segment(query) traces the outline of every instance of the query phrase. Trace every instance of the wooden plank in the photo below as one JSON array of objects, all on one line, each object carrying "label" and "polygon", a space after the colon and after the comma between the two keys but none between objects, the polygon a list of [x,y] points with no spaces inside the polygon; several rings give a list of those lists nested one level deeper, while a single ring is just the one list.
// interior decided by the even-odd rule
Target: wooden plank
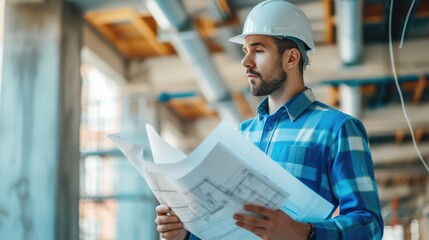
[{"label": "wooden plank", "polygon": [[363,18],[363,22],[366,24],[376,23],[380,23],[384,21],[385,6],[384,3],[380,3],[376,4],[372,3],[374,4],[364,4]]},{"label": "wooden plank", "polygon": [[421,140],[427,131],[425,131],[427,130],[423,128],[419,128],[417,129],[416,129],[414,133],[415,137],[415,140],[418,145],[421,141]]},{"label": "wooden plank", "polygon": [[[118,50],[122,55],[123,56],[129,59],[132,58],[140,58],[145,56],[145,54],[140,52],[141,51],[134,51],[132,48],[133,45],[130,44],[130,41],[126,41],[122,39],[116,37],[115,35],[108,26],[103,24],[104,25],[96,25],[95,28]],[[143,45],[148,43],[139,42]],[[148,55],[151,55],[151,52],[148,52]]]},{"label": "wooden plank", "polygon": [[85,19],[95,25],[99,25],[113,23],[117,23],[122,22],[131,21],[131,17],[133,13],[136,11],[130,8],[121,8],[119,9],[105,10],[101,11],[89,12],[84,15]]},{"label": "wooden plank", "polygon": [[[158,42],[156,29],[157,27],[156,23],[152,16],[148,15],[140,16],[135,10],[128,8],[123,8],[121,9],[111,10],[96,12],[90,12],[85,15],[85,19],[89,22],[113,44],[126,58],[142,57],[153,56],[161,54],[162,55],[174,53],[173,48],[168,44]],[[140,44],[149,45],[151,48],[141,47],[148,51],[146,56],[144,52],[134,52],[135,46],[133,41],[128,43],[132,46],[128,47],[124,44],[123,39],[132,39],[134,38],[139,39],[142,37],[146,38],[146,41],[140,41]]]},{"label": "wooden plank", "polygon": [[227,0],[216,0],[217,5],[222,12],[226,13],[230,13],[231,11],[228,3]]},{"label": "wooden plank", "polygon": [[125,57],[130,58],[140,58],[153,56],[157,56],[159,55],[157,51],[150,46],[145,38],[135,38],[133,39],[118,39],[114,41],[115,45]]},{"label": "wooden plank", "polygon": [[398,129],[395,135],[395,142],[396,144],[400,144],[402,143],[404,139],[406,134],[404,130],[403,129],[399,129],[399,131]]},{"label": "wooden plank", "polygon": [[193,97],[181,99],[172,99],[167,102],[168,106],[179,116],[184,119],[190,120],[194,120],[203,117],[209,117],[216,116],[218,113],[211,108],[210,107],[201,95],[196,97]]},{"label": "wooden plank", "polygon": [[426,74],[424,73],[423,72],[420,76],[414,91],[413,98],[413,102],[415,103],[419,103],[423,94],[424,91],[427,85],[429,85],[427,82],[429,81],[429,80],[426,79]]},{"label": "wooden plank", "polygon": [[334,29],[335,27],[333,19],[333,7],[332,0],[323,0],[323,6],[325,15],[324,20],[325,18],[326,31],[326,35],[325,40],[326,38],[326,43],[331,44],[333,44],[335,40],[334,33]]},{"label": "wooden plank", "polygon": [[216,24],[212,19],[203,17],[199,17],[194,19],[194,23],[196,27],[198,32],[200,33],[201,37],[206,38],[212,37],[216,36]]},{"label": "wooden plank", "polygon": [[425,0],[427,1],[422,0],[424,1],[419,1],[419,4],[415,12],[416,16],[416,17],[421,18],[429,17],[429,1]]},{"label": "wooden plank", "polygon": [[215,26],[216,28],[225,27],[240,27],[242,24],[239,15],[235,12],[231,12],[231,14],[228,19],[225,20],[221,22],[215,22]]},{"label": "wooden plank", "polygon": [[332,106],[333,107],[339,107],[339,98],[340,98],[339,94],[339,90],[337,86],[330,86],[328,87],[328,91],[329,99],[327,101],[328,105]]},{"label": "wooden plank", "polygon": [[250,107],[250,106],[244,96],[241,92],[233,92],[232,91],[231,96],[235,104],[240,111],[240,115],[242,116],[242,119],[248,119],[252,117],[253,115],[253,113]]},{"label": "wooden plank", "polygon": [[[409,132],[407,124],[403,115],[402,109],[400,105],[389,105],[385,107],[380,108],[375,111],[369,110],[367,109],[363,114],[361,119],[366,128],[369,136],[383,136],[388,135],[392,136],[399,130],[404,130],[405,132]],[[416,129],[420,128],[429,129],[429,103],[419,104],[420,105],[407,104],[406,106],[409,117],[413,127]]]},{"label": "wooden plank", "polygon": [[112,33],[118,38],[124,39],[135,38],[139,38],[143,37],[136,29],[131,23],[127,23],[129,24],[113,24],[109,25],[109,28]]},{"label": "wooden plank", "polygon": [[107,25],[101,24],[103,25],[96,25],[94,26],[96,30],[98,30],[102,35],[106,37],[106,39],[114,45],[115,42],[117,38],[116,37],[114,33],[110,29]]},{"label": "wooden plank", "polygon": [[369,84],[367,85],[363,85],[361,86],[361,90],[362,96],[374,96],[377,92],[377,85],[375,84]]},{"label": "wooden plank", "polygon": [[[428,174],[424,167],[419,165],[415,165],[415,166],[404,167],[400,167],[389,169],[379,169],[375,170],[375,176],[377,180],[380,179],[380,180],[385,179],[399,179],[398,182],[402,179],[417,178],[424,177]],[[396,183],[399,184],[399,182]]]},{"label": "wooden plank", "polygon": [[[389,144],[372,144],[371,149],[372,157],[375,165],[398,164],[396,163],[418,161],[418,156],[412,143],[406,143],[398,144],[393,143]],[[424,156],[429,156],[429,142],[423,143],[417,145],[423,157]]]},{"label": "wooden plank", "polygon": [[140,16],[135,12],[134,12],[132,13],[131,14],[132,22],[133,24],[140,33],[147,38],[148,42],[159,54],[164,55],[171,54],[171,51],[163,44],[158,41],[157,36],[156,27],[154,30],[152,22],[153,18],[149,17],[143,18]]},{"label": "wooden plank", "polygon": [[206,43],[205,44],[209,50],[209,51],[213,53],[216,52],[222,52],[224,50],[222,46],[209,38],[204,39],[202,40]]},{"label": "wooden plank", "polygon": [[203,97],[199,97],[195,99],[195,103],[197,107],[197,108],[202,115],[202,116],[207,117],[209,117],[217,115],[217,112],[210,107]]},{"label": "wooden plank", "polygon": [[[95,28],[105,36],[108,40],[123,56],[129,59],[134,58],[140,58],[148,56],[155,56],[159,53],[155,51],[150,47],[148,47],[147,39],[141,38],[129,39],[125,39],[117,38],[108,26],[104,25],[99,25]],[[138,48],[138,50],[135,49]]]},{"label": "wooden plank", "polygon": [[150,15],[141,15],[143,16],[139,16],[141,20],[145,22],[145,24],[147,24],[150,29],[156,34],[159,32],[157,31],[158,25],[155,19]]}]

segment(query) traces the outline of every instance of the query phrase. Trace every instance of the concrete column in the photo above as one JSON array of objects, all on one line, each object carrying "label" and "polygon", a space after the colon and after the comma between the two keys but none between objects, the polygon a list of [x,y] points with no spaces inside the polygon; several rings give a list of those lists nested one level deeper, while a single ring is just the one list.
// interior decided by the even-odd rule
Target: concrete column
[{"label": "concrete column", "polygon": [[57,239],[66,240],[79,238],[78,216],[79,192],[79,135],[81,82],[79,73],[80,65],[81,33],[82,18],[81,13],[61,0],[46,0],[41,3],[26,4],[6,1],[4,27],[4,51],[3,66],[0,99],[0,239],[35,239],[52,240]]},{"label": "concrete column", "polygon": [[[0,1],[0,73],[2,73],[3,65],[3,50],[4,26],[4,13],[5,3],[4,1]],[[1,95],[2,78],[2,74],[0,74],[0,93]],[[0,109],[1,107],[1,96],[0,98]],[[1,109],[0,111],[1,113]]]},{"label": "concrete column", "polygon": [[344,67],[345,66],[354,66],[362,64],[363,33],[362,24],[363,0],[335,0],[335,6],[337,10],[336,18],[337,24],[337,38],[339,49],[339,53]]},{"label": "concrete column", "polygon": [[340,104],[342,111],[352,116],[359,118],[361,114],[361,103],[362,105],[360,87],[358,86],[350,86],[345,84],[341,84],[339,87],[340,93]]}]

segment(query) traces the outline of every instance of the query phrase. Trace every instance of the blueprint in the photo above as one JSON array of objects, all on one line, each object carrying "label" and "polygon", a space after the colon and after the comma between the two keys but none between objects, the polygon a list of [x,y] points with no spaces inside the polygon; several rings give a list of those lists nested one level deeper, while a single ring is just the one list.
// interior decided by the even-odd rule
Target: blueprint
[{"label": "blueprint", "polygon": [[202,239],[260,239],[256,235],[236,226],[233,214],[239,212],[244,212],[242,204],[251,203],[262,205],[272,209],[280,209],[296,220],[310,222],[326,219],[332,211],[333,206],[273,161],[245,138],[238,133],[226,122],[222,122],[189,156],[171,146],[162,139],[151,126],[147,126],[147,132],[155,162],[144,161],[141,147],[129,143],[118,134],[108,135],[144,178],[160,203],[167,204],[181,220],[187,230]]}]

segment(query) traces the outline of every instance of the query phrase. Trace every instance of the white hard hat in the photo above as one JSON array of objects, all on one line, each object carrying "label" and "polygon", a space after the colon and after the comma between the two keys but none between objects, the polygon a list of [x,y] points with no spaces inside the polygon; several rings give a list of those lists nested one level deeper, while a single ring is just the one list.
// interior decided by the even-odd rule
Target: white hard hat
[{"label": "white hard hat", "polygon": [[301,10],[294,5],[284,0],[268,0],[260,3],[251,10],[245,21],[242,34],[228,40],[235,43],[243,44],[246,37],[250,35],[255,35],[257,34],[278,37],[292,37],[301,40],[306,46],[306,50],[311,50],[311,52],[315,52],[316,48],[313,39],[313,34],[310,22]]}]

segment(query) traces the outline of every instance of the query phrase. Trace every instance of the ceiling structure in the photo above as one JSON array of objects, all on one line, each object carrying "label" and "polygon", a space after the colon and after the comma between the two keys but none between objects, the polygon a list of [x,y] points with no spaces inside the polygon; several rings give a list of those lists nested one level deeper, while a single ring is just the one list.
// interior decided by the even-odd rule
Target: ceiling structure
[{"label": "ceiling structure", "polygon": [[[380,187],[380,194],[383,206],[383,212],[388,224],[400,221],[407,223],[415,217],[422,198],[422,186],[428,182],[428,174],[419,161],[411,143],[410,134],[402,116],[397,115],[402,111],[399,106],[397,94],[392,81],[380,78],[354,82],[359,85],[363,98],[363,121],[368,131],[374,158],[377,180]],[[85,11],[85,20],[122,55],[126,61],[141,60],[178,54],[177,49],[151,12],[143,1],[116,1],[112,0],[97,1],[69,0]],[[244,20],[251,7],[262,1],[259,0],[183,0],[179,2],[191,21],[186,30],[195,30],[201,38],[210,53],[227,52],[232,58],[239,59],[241,49],[226,43],[229,37],[240,32]],[[429,92],[429,67],[426,73],[416,70],[414,78],[401,82],[406,94],[406,101],[410,106],[409,111],[412,122],[416,125],[415,134],[425,159],[429,158],[429,109],[427,96]],[[310,0],[306,1],[291,1],[299,5],[309,17],[315,33],[316,46],[332,46],[340,48],[339,44],[342,39],[340,26],[347,22],[338,15],[340,5],[336,5],[333,0]],[[362,30],[361,41],[363,45],[375,43],[388,44],[389,13],[390,7],[386,0],[368,0],[363,3],[360,16],[351,27]],[[166,102],[171,110],[184,120],[188,121],[216,115],[216,111],[209,106],[203,98],[204,94],[197,93],[187,98],[169,98]],[[417,1],[410,14],[409,22],[404,32],[407,39],[429,39],[429,1]],[[397,41],[401,39],[409,8],[410,1],[398,1],[393,8],[393,39]],[[246,99],[245,93],[233,93],[232,98],[243,116],[251,116],[252,112]],[[337,84],[327,84],[330,93],[327,99],[331,105],[336,106],[340,103]],[[362,59],[358,59],[353,65],[361,64]],[[386,124],[386,115],[389,119],[390,124]],[[341,51],[353,51],[348,49]]]}]

